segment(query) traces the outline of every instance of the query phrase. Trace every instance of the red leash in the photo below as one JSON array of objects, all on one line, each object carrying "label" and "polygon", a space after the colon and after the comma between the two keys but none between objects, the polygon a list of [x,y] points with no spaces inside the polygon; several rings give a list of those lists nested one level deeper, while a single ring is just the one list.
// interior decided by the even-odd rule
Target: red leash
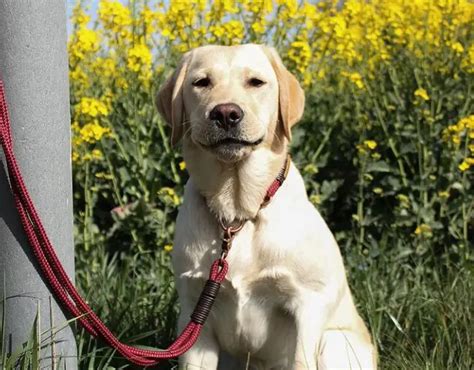
[{"label": "red leash", "polygon": [[[55,295],[58,302],[74,317],[79,321],[86,331],[96,338],[100,338],[131,362],[140,366],[150,366],[158,364],[158,360],[178,357],[190,349],[196,341],[217,295],[221,283],[225,278],[229,266],[225,259],[230,248],[234,236],[241,228],[224,227],[225,235],[223,245],[223,252],[220,258],[213,262],[208,280],[195,307],[189,323],[171,346],[165,350],[144,350],[121,343],[92,310],[80,295],[69,278],[59,260],[43,226],[25,185],[13,151],[13,147],[8,109],[6,101],[3,83],[0,79],[0,143],[5,154],[10,184],[21,222],[44,277],[48,282]],[[263,205],[266,205],[284,181],[289,167],[289,159],[287,159],[285,166],[268,190]]]}]

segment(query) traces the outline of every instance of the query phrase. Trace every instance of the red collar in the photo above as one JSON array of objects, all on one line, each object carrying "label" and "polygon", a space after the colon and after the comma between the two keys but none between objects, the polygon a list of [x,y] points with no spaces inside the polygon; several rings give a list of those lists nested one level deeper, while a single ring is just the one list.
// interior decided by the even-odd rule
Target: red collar
[{"label": "red collar", "polygon": [[266,207],[278,190],[282,185],[286,178],[288,174],[291,162],[291,158],[289,154],[288,154],[283,167],[281,169],[277,176],[270,186],[267,190],[266,194],[260,208]]}]

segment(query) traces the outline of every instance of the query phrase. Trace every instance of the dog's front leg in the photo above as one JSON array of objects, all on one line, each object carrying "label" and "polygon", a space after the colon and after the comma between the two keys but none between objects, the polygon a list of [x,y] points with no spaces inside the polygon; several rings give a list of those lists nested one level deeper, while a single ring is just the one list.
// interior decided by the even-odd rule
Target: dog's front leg
[{"label": "dog's front leg", "polygon": [[297,333],[296,344],[294,370],[301,370],[316,369],[318,347],[324,330],[324,326],[327,320],[328,308],[323,299],[318,295],[308,293],[306,297],[300,301],[294,312]]},{"label": "dog's front leg", "polygon": [[[198,339],[191,349],[179,357],[179,370],[216,370],[218,365],[219,353],[219,347],[213,333],[210,320],[209,319],[203,327]],[[187,299],[183,298],[181,305],[181,311],[179,317],[178,326],[180,333],[189,322],[193,306]]]},{"label": "dog's front leg", "polygon": [[179,368],[182,370],[216,370],[218,365],[219,353],[219,347],[211,331],[206,328],[206,325],[202,330],[202,331],[198,339],[191,349],[180,357],[179,362]]}]

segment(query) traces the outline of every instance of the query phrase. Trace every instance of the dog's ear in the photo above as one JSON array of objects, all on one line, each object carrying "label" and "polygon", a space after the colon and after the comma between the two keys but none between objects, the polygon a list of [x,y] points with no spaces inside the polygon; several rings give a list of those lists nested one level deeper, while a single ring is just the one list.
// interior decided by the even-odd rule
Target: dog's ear
[{"label": "dog's ear", "polygon": [[155,103],[159,112],[163,118],[172,128],[171,141],[172,145],[176,145],[183,135],[184,129],[185,113],[183,97],[183,85],[190,57],[190,53],[186,53],[182,58],[177,68],[161,87],[156,97]]},{"label": "dog's ear", "polygon": [[270,61],[276,74],[279,86],[279,114],[281,123],[283,126],[284,133],[288,140],[291,140],[291,127],[300,120],[303,114],[305,99],[304,92],[295,76],[288,71],[284,65],[276,50],[271,47],[263,46],[263,49]]}]

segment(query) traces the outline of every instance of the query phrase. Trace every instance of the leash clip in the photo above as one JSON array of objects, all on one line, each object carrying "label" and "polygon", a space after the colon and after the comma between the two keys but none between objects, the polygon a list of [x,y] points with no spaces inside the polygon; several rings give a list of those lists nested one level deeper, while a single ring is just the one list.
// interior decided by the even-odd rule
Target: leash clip
[{"label": "leash clip", "polygon": [[225,260],[231,248],[233,240],[235,236],[243,227],[246,221],[247,220],[243,220],[236,226],[226,226],[221,218],[220,223],[220,224],[223,230],[224,230],[224,234],[222,238],[222,242],[220,260]]},{"label": "leash clip", "polygon": [[233,228],[229,227],[224,230],[224,234],[222,238],[222,242],[220,259],[222,260],[226,258],[231,248],[233,240],[235,236],[235,232],[232,232],[232,229]]}]

